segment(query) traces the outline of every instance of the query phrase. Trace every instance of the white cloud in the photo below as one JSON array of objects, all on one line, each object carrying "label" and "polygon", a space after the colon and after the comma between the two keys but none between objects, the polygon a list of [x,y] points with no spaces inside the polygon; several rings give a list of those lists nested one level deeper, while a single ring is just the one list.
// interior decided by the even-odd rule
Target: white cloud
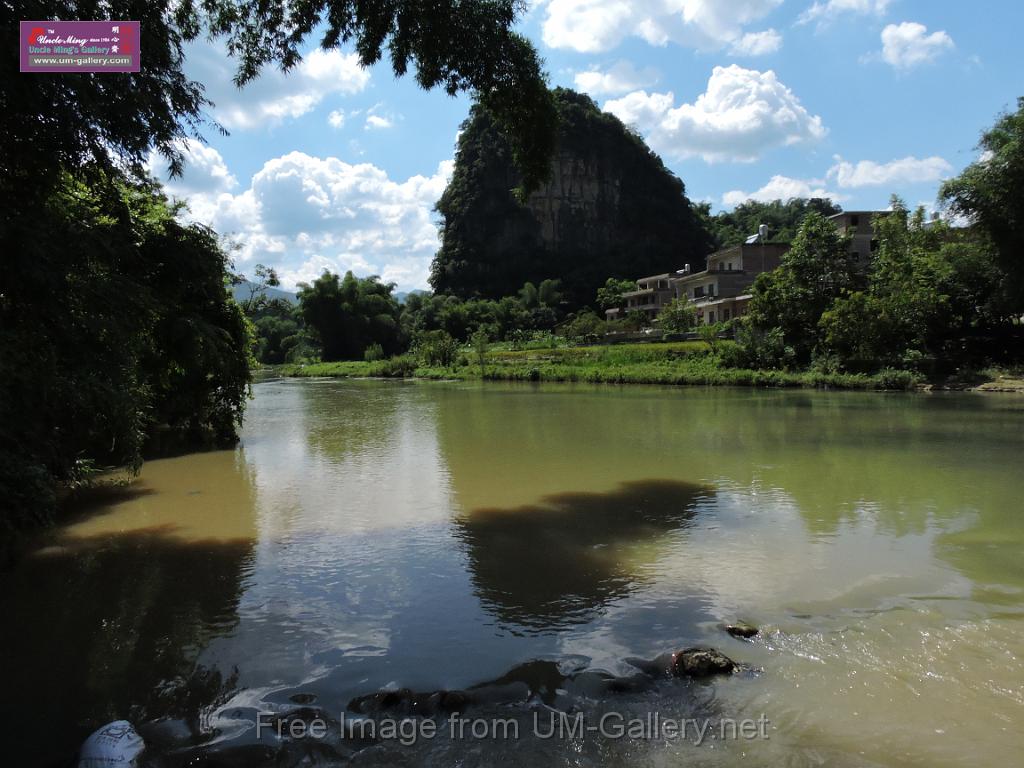
[{"label": "white cloud", "polygon": [[387,118],[376,114],[372,114],[367,116],[365,123],[365,130],[377,130],[389,128],[393,126],[393,122]]},{"label": "white cloud", "polygon": [[658,73],[650,68],[639,70],[628,61],[619,61],[604,72],[595,68],[575,74],[574,82],[577,89],[595,96],[604,95],[616,95],[647,87],[658,81]]},{"label": "white cloud", "polygon": [[287,118],[295,118],[310,112],[327,96],[333,94],[353,94],[363,91],[369,82],[370,73],[359,64],[357,54],[345,54],[336,49],[327,50],[314,49],[287,75],[272,67],[265,68],[257,79],[240,89],[233,84],[234,62],[218,44],[191,44],[186,51],[186,71],[189,76],[205,85],[207,97],[214,102],[213,117],[229,129],[246,130],[280,123]]},{"label": "white cloud", "polygon": [[339,129],[343,127],[345,122],[345,114],[343,110],[338,109],[330,112],[328,116],[328,123],[332,128]]},{"label": "white cloud", "polygon": [[944,31],[937,31],[928,35],[926,26],[915,22],[904,22],[898,25],[892,24],[885,27],[881,34],[881,38],[883,46],[881,54],[883,60],[897,69],[909,69],[932,61],[945,51],[951,50],[954,46],[952,38]]},{"label": "white cloud", "polygon": [[730,50],[734,55],[749,56],[758,56],[773,53],[779,50],[782,44],[782,37],[775,29],[769,29],[761,32],[747,33],[732,44]]},{"label": "white cloud", "polygon": [[727,191],[722,197],[722,201],[725,206],[733,207],[748,200],[754,200],[764,202],[770,202],[776,200],[788,200],[792,198],[830,198],[837,202],[843,200],[845,196],[824,189],[824,180],[803,180],[775,174],[766,184],[756,191],[750,192],[739,190]]},{"label": "white cloud", "polygon": [[325,268],[341,272],[350,269],[361,275],[377,274],[405,289],[426,288],[430,262],[438,246],[438,232],[431,213],[451,174],[454,162],[445,160],[431,177],[417,175],[400,182],[390,179],[385,171],[369,163],[349,164],[335,157],[317,158],[297,151],[267,161],[251,180],[249,187],[236,194],[219,188],[188,195],[192,219],[203,221],[241,245],[235,259],[239,267],[258,262],[276,267],[286,288],[317,277]]},{"label": "white cloud", "polygon": [[845,188],[855,188],[869,186],[898,186],[912,184],[936,182],[953,172],[952,166],[943,158],[936,156],[921,159],[911,156],[885,163],[863,160],[854,164],[836,156],[836,162],[828,171],[827,178],[834,179],[839,186]]},{"label": "white cloud", "polygon": [[[230,172],[223,158],[217,150],[194,139],[188,138],[176,142],[177,148],[181,150],[185,162],[182,177],[167,181],[165,186],[171,194],[181,196],[200,193],[213,193],[231,190],[237,186],[237,180]],[[166,161],[154,151],[150,154],[148,165],[149,173],[160,178],[166,174]]]},{"label": "white cloud", "polygon": [[720,50],[742,38],[745,26],[761,19],[781,4],[782,0],[735,0],[725,3],[720,0],[551,0],[547,5],[542,30],[544,43],[553,48],[566,48],[585,53],[595,53],[612,49],[628,37],[638,37],[653,45],[661,46],[673,42],[705,50]]},{"label": "white cloud", "polygon": [[715,67],[704,92],[692,103],[675,107],[673,93],[649,93],[641,90],[604,104],[604,109],[641,130],[656,151],[679,158],[699,156],[708,162],[725,161],[755,162],[767,149],[822,139],[827,132],[820,117],[809,114],[791,90],[780,82],[773,71],[760,72],[733,65],[728,67]]},{"label": "white cloud", "polygon": [[806,24],[816,20],[821,24],[826,24],[837,16],[844,13],[853,13],[863,15],[873,14],[879,16],[884,15],[892,0],[827,0],[823,2],[819,1],[815,2],[800,15],[797,21],[798,24]]}]

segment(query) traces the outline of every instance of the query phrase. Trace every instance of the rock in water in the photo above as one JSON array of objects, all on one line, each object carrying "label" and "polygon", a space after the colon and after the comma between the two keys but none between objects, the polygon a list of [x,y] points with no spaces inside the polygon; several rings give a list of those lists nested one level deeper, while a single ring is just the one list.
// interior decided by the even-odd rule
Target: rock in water
[{"label": "rock in water", "polygon": [[758,634],[759,630],[758,628],[745,622],[739,622],[725,626],[725,631],[732,636],[737,638],[748,639]]},{"label": "rock in water", "polygon": [[721,674],[731,674],[735,671],[737,666],[735,662],[717,650],[710,648],[689,648],[675,652],[672,657],[671,672],[674,677],[704,678]]}]

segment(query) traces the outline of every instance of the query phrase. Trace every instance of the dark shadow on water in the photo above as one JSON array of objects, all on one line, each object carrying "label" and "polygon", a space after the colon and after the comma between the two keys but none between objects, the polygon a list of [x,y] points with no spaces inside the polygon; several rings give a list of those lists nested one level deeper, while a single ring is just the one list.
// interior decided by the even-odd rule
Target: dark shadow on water
[{"label": "dark shadow on water", "polygon": [[625,483],[608,493],[568,492],[543,497],[538,504],[506,509],[479,508],[456,521],[457,534],[464,544],[477,594],[486,608],[503,624],[519,626],[527,631],[549,631],[589,621],[597,611],[625,595],[645,580],[642,570],[656,555],[650,551],[638,552],[637,547],[655,544],[669,532],[687,527],[695,514],[695,501],[711,493],[707,487],[677,481],[652,479]]},{"label": "dark shadow on water", "polygon": [[123,718],[137,723],[169,716],[197,723],[203,712],[223,702],[234,686],[233,670],[202,669],[197,662],[201,650],[215,637],[230,632],[237,623],[237,609],[253,559],[252,540],[185,541],[173,536],[173,526],[64,541],[24,557],[12,571],[5,574],[0,592],[0,670],[6,694],[0,704],[0,718],[17,732],[4,746],[5,764],[29,767],[67,764],[84,737],[103,723]]}]

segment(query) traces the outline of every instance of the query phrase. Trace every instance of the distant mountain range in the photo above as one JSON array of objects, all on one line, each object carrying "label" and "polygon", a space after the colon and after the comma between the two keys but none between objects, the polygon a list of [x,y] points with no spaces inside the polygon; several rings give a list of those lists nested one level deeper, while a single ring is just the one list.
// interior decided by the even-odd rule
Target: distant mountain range
[{"label": "distant mountain range", "polygon": [[[265,287],[263,292],[269,300],[280,299],[291,304],[299,304],[299,297],[290,291],[285,291],[278,288]],[[244,280],[231,288],[231,295],[235,297],[235,301],[248,301],[249,293],[257,284]],[[430,291],[423,291],[418,289],[414,291],[397,291],[392,294],[399,304],[405,304],[405,300],[415,293],[422,294],[426,296],[430,295]]]},{"label": "distant mountain range", "polygon": [[[261,290],[269,300],[273,300],[278,299],[294,305],[298,303],[297,294],[277,288],[271,287],[265,287]],[[232,287],[232,293],[235,299],[239,301],[245,301],[249,299],[252,290],[256,285],[244,279],[242,282]]]}]

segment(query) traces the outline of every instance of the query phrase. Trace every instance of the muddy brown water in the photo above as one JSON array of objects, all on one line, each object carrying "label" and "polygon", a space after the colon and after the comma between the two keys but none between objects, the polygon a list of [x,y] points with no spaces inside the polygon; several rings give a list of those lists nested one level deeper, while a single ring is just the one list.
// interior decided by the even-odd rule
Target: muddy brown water
[{"label": "muddy brown water", "polygon": [[[627,675],[626,660],[696,643],[712,645],[761,673],[604,699],[582,689],[564,692],[568,709],[588,716],[766,718],[769,738],[709,740],[600,733],[544,738],[529,725],[550,700],[494,711],[522,724],[520,739],[436,736],[405,745],[391,739],[349,757],[358,765],[728,765],[939,766],[1019,764],[1024,745],[1024,397],[970,394],[900,395],[725,389],[278,380],[257,384],[238,449],[148,462],[133,486],[99,499],[39,542],[1,581],[4,750],[23,766],[61,764],[93,727],[120,717],[142,724],[163,719],[214,745],[245,743],[253,712],[309,702],[338,717],[350,699],[382,688],[455,689],[496,680],[531,659]],[[750,642],[727,636],[718,625],[741,618],[764,629]],[[311,751],[306,764],[335,760]]]}]

